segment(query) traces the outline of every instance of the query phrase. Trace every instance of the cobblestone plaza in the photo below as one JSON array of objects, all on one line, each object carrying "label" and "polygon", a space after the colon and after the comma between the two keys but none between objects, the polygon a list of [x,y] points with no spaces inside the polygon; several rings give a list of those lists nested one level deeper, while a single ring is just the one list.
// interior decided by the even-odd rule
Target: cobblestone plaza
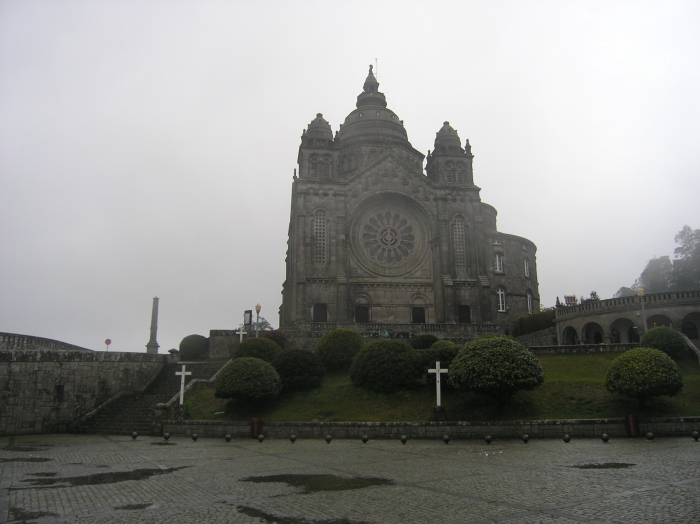
[{"label": "cobblestone plaza", "polygon": [[565,445],[561,440],[499,441],[452,440],[447,446],[441,440],[413,440],[404,445],[397,440],[334,440],[329,444],[322,440],[265,440],[262,444],[254,440],[192,439],[173,437],[166,443],[163,438],[116,436],[38,435],[0,439],[0,522],[76,522],[85,523],[184,522],[314,524],[477,522],[535,523],[612,522],[697,522],[700,515],[700,444],[689,438],[663,438],[650,443],[643,439],[614,439],[605,445],[598,439],[576,439]]}]

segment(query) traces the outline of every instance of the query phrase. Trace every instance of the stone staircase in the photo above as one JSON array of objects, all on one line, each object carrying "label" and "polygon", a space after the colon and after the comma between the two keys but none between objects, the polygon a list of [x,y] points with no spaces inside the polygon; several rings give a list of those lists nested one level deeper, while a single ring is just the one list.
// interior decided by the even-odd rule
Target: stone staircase
[{"label": "stone staircase", "polygon": [[[73,428],[73,432],[78,433],[101,434],[131,434],[134,430],[140,435],[149,435],[153,431],[156,416],[155,411],[155,405],[159,403],[166,403],[180,391],[180,377],[174,373],[181,370],[182,363],[171,363],[164,366],[155,380],[142,392],[119,397]],[[228,362],[204,362],[200,363],[186,363],[186,371],[193,373],[186,378],[188,383],[194,379],[210,379],[215,373]]]}]

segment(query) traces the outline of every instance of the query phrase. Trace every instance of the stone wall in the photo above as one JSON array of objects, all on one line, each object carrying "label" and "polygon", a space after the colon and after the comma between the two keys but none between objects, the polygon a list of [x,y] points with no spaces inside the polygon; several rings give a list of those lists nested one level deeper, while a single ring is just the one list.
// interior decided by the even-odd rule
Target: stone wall
[{"label": "stone wall", "polygon": [[557,344],[556,331],[556,327],[551,327],[546,329],[515,337],[517,341],[524,345],[525,347],[538,346],[548,346]]},{"label": "stone wall", "polygon": [[0,350],[38,350],[71,351],[92,351],[92,350],[55,340],[32,336],[9,333],[0,332]]},{"label": "stone wall", "polygon": [[[390,423],[346,422],[262,422],[262,433],[267,438],[286,439],[293,434],[299,438],[312,439],[323,439],[327,434],[336,439],[358,439],[365,434],[371,439],[398,439],[403,435],[413,439],[440,439],[444,435],[459,439],[482,439],[487,435],[497,438],[519,438],[526,433],[532,438],[560,438],[567,433],[573,438],[599,438],[604,432],[614,439],[626,437],[624,419],[577,419],[570,420],[495,421],[491,422],[400,422]],[[218,421],[165,421],[162,430],[173,435],[191,436],[194,432],[201,437],[220,438],[227,434],[237,438],[250,438],[250,423],[243,421],[222,422]],[[700,417],[643,419],[639,423],[640,435],[652,432],[659,437],[690,436],[693,431],[700,430]]]},{"label": "stone wall", "polygon": [[235,330],[210,330],[209,343],[210,343],[209,352],[209,359],[231,358],[232,354],[231,350],[240,339],[239,336]]},{"label": "stone wall", "polygon": [[533,354],[575,354],[598,353],[618,352],[621,353],[633,348],[639,347],[639,343],[626,343],[624,344],[588,344],[572,345],[558,346],[554,345],[544,346],[533,346],[527,347]]},{"label": "stone wall", "polygon": [[120,392],[137,391],[148,383],[161,369],[168,357],[164,355],[151,355],[140,353],[130,353],[32,349],[15,349],[11,350],[0,350],[0,436],[41,433],[63,432],[71,422],[84,415]]}]

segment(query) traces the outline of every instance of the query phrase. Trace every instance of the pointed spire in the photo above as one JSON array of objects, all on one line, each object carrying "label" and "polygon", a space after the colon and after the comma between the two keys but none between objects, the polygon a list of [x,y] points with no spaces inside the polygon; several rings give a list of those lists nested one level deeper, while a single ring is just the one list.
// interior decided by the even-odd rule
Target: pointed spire
[{"label": "pointed spire", "polygon": [[369,93],[377,93],[378,91],[379,84],[375,77],[373,73],[373,67],[370,63],[369,68],[369,72],[364,84],[363,87],[364,92]]}]

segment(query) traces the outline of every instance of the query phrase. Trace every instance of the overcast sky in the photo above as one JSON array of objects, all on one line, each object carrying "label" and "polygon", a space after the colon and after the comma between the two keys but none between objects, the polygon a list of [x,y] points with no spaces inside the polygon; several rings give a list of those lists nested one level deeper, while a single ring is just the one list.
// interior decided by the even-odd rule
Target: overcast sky
[{"label": "overcast sky", "polygon": [[673,254],[675,234],[685,225],[700,229],[700,3],[696,1],[465,1],[457,2],[147,1],[0,1],[0,331],[47,337],[99,350],[108,336],[115,351],[146,351],[152,297],[160,296],[159,342],[163,353],[189,334],[238,327],[244,310],[262,304],[262,316],[278,327],[292,179],[302,129],[321,111],[335,131],[354,106],[370,65],[378,58],[378,80],[390,107],[404,120],[411,145],[426,154],[445,119],[474,147],[474,179],[483,200],[497,207],[499,231],[529,237],[536,244],[541,300],[550,307],[558,296],[596,291],[604,298],[634,281],[651,257]]}]

